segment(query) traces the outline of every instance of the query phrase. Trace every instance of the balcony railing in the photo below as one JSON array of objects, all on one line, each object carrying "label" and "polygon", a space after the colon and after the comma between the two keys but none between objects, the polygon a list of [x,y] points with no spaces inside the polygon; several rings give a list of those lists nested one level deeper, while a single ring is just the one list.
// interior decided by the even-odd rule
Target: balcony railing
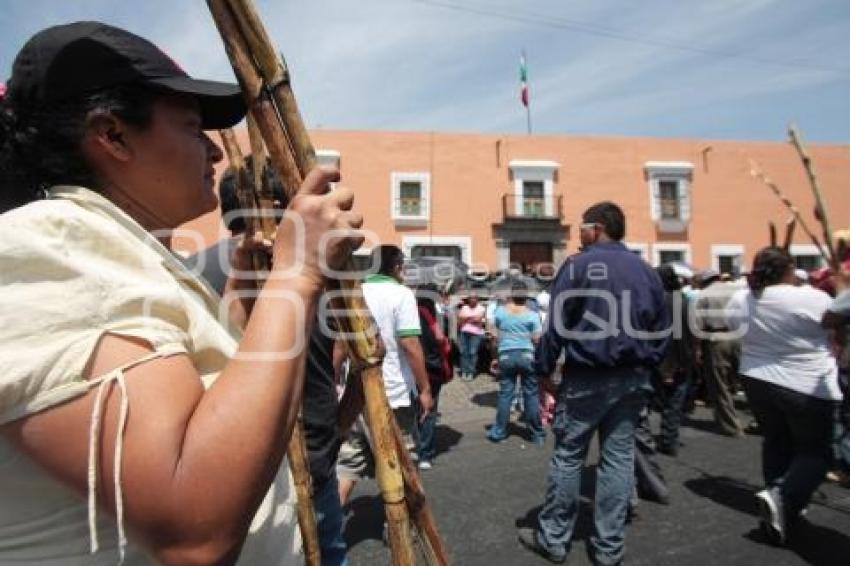
[{"label": "balcony railing", "polygon": [[513,193],[509,193],[502,196],[503,217],[515,219],[559,219],[563,218],[562,209],[562,195],[556,195],[539,197]]},{"label": "balcony railing", "polygon": [[393,216],[396,218],[422,218],[428,216],[427,202],[419,198],[398,198],[394,200]]}]

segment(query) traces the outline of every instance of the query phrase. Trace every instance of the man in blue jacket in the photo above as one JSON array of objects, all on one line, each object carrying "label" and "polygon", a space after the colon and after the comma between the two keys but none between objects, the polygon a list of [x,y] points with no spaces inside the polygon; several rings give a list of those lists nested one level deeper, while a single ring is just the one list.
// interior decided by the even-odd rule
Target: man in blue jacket
[{"label": "man in blue jacket", "polygon": [[550,466],[545,499],[539,518],[539,529],[520,529],[519,538],[523,545],[554,563],[564,563],[569,550],[580,502],[580,478],[588,447],[595,431],[599,433],[600,445],[594,514],[595,532],[591,540],[594,562],[598,564],[618,564],[623,561],[626,514],[634,479],[635,426],[650,389],[650,369],[663,359],[672,329],[661,282],[656,272],[620,242],[625,234],[625,218],[620,208],[612,202],[601,202],[584,211],[580,232],[582,252],[570,257],[560,269],[552,286],[550,309],[546,330],[538,346],[535,361],[539,375],[550,375],[560,354],[564,353],[564,376],[559,391],[554,424],[555,447]]}]

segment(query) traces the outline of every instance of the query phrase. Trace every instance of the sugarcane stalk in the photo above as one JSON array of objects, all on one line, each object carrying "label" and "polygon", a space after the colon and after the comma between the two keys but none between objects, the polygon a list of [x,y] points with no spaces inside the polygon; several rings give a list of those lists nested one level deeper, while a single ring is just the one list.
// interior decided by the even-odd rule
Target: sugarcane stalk
[{"label": "sugarcane stalk", "polygon": [[749,160],[751,176],[757,179],[767,186],[782,203],[791,213],[796,220],[801,229],[805,232],[815,246],[822,257],[828,262],[829,257],[817,237],[809,227],[800,213],[798,208],[788,199],[778,186],[772,179],[768,177],[754,160]]},{"label": "sugarcane stalk", "polygon": [[448,552],[437,529],[435,520],[418,473],[407,452],[398,424],[393,420],[393,435],[397,452],[400,456],[401,469],[404,481],[405,495],[408,511],[413,518],[421,533],[420,540],[423,544],[429,564],[449,566]]},{"label": "sugarcane stalk", "polygon": [[[219,131],[225,150],[236,177],[236,193],[241,206],[245,212],[245,221],[248,234],[253,237],[260,230],[264,238],[271,239],[276,230],[273,214],[273,203],[270,197],[271,189],[266,182],[266,177],[263,173],[266,161],[261,137],[257,134],[251,136],[253,184],[248,177],[243,155],[232,129]],[[287,459],[293,478],[296,494],[296,510],[301,533],[306,565],[319,566],[321,562],[320,551],[315,511],[312,501],[312,482],[309,470],[303,422],[299,416],[293,427],[287,447]],[[270,265],[270,258],[264,250],[257,250],[252,256],[252,262],[258,277],[256,284],[257,288],[261,288],[263,283],[260,277],[268,272]],[[257,125],[249,123],[249,131]]]},{"label": "sugarcane stalk", "polygon": [[790,251],[790,247],[793,241],[793,236],[795,231],[797,220],[792,216],[786,223],[786,228],[783,246],[782,246],[785,251]]},{"label": "sugarcane stalk", "polygon": [[[207,0],[238,77],[244,88],[250,109],[268,146],[272,161],[283,179],[294,179],[294,183],[285,181],[287,188],[298,187],[303,177],[315,163],[315,154],[288,83],[288,75],[281,60],[270,56],[274,51],[250,2],[234,1],[229,4],[239,15],[234,15],[223,0]],[[394,564],[405,565],[414,563],[410,538],[409,519],[404,497],[404,482],[390,431],[393,420],[385,394],[380,368],[375,366],[377,347],[375,328],[360,294],[350,292],[356,289],[356,282],[346,279],[342,283],[344,299],[335,303],[346,308],[346,316],[339,319],[340,328],[348,335],[346,346],[355,364],[364,367],[363,382],[367,413],[375,446],[378,481],[385,501]],[[274,94],[275,104],[263,97],[264,83],[255,66],[262,57],[265,61],[265,83]],[[239,29],[237,21],[250,23],[247,30]],[[249,50],[248,43],[258,46],[256,53]],[[436,533],[436,527],[432,524],[429,530]],[[249,33],[251,28],[262,33]]]},{"label": "sugarcane stalk", "polygon": [[309,470],[308,456],[302,418],[300,414],[293,428],[287,448],[287,458],[293,478],[297,501],[297,516],[302,539],[305,563],[310,566],[319,566],[321,562],[321,556],[313,497],[312,480]]},{"label": "sugarcane stalk", "polygon": [[791,124],[788,131],[789,137],[792,144],[796,150],[802,162],[815,198],[818,215],[818,220],[822,227],[824,243],[829,254],[828,261],[835,274],[840,272],[840,260],[836,252],[833,242],[831,225],[825,199],[822,194],[812,161],[802,142],[800,134],[795,126]]}]

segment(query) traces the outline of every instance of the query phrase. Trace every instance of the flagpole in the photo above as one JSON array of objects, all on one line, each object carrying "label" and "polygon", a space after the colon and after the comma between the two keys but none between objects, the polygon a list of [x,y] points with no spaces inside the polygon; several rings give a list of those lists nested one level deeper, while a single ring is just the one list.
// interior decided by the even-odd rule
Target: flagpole
[{"label": "flagpole", "polygon": [[530,112],[530,100],[529,103],[526,107],[527,119],[527,131],[528,135],[531,135],[532,133],[531,119]]}]

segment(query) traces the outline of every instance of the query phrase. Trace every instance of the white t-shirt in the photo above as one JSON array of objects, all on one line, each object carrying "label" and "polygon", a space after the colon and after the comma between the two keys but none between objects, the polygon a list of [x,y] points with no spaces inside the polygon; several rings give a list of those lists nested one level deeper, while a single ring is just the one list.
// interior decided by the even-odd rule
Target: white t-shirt
[{"label": "white t-shirt", "polygon": [[364,299],[379,329],[386,351],[382,366],[385,389],[389,403],[392,408],[411,406],[410,394],[416,391],[415,378],[405,355],[399,349],[398,338],[414,336],[418,337],[421,333],[417,304],[413,292],[391,277],[382,275],[373,275],[366,278],[362,286]]},{"label": "white t-shirt", "polygon": [[831,303],[831,298],[825,293],[810,287],[799,287],[783,284],[768,286],[758,299],[748,289],[740,291],[734,295],[727,308],[730,329],[738,328],[742,323],[749,325],[742,339],[742,356],[740,364],[740,373],[749,377],[766,381],[807,395],[830,400],[841,400],[841,394],[837,380],[837,367],[835,359],[830,352],[826,331],[819,325],[823,315]]}]

